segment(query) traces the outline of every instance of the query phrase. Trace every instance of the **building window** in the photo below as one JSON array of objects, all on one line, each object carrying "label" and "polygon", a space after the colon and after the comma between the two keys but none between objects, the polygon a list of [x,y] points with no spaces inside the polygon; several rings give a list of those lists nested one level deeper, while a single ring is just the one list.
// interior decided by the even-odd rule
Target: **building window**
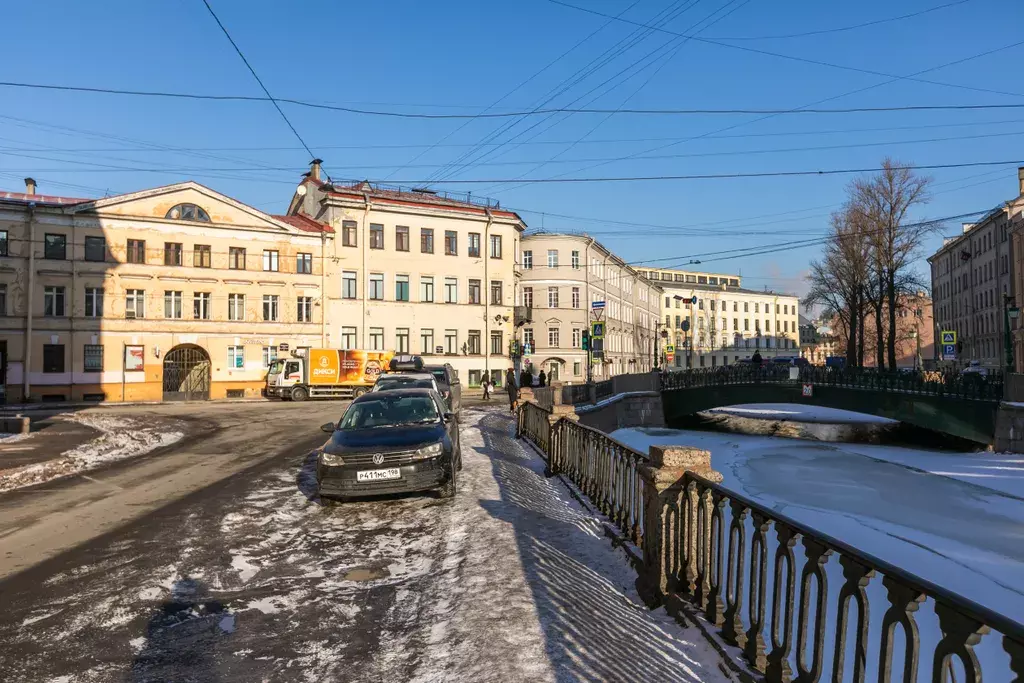
[{"label": "building window", "polygon": [[90,261],[101,262],[106,261],[106,245],[105,238],[100,236],[86,236],[84,243],[84,257],[86,261]]},{"label": "building window", "polygon": [[312,313],[312,297],[306,296],[297,297],[297,315],[296,320],[299,322],[313,322]]},{"label": "building window", "polygon": [[263,271],[274,272],[279,271],[279,252],[276,250],[263,250]]},{"label": "building window", "polygon": [[85,317],[102,317],[103,313],[103,298],[104,292],[103,288],[85,287]]},{"label": "building window", "polygon": [[276,346],[262,346],[262,359],[264,368],[268,368],[273,361],[277,359],[278,352]]},{"label": "building window", "polygon": [[207,320],[211,319],[212,311],[212,297],[211,293],[197,292],[194,295],[194,319],[201,320]]},{"label": "building window", "polygon": [[181,243],[176,243],[166,242],[164,246],[164,265],[169,266],[181,266],[183,263],[183,248]]},{"label": "building window", "polygon": [[371,273],[369,280],[369,298],[372,300],[384,300],[384,278],[383,274],[377,273]]},{"label": "building window", "polygon": [[375,351],[380,351],[384,350],[384,332],[383,328],[377,327],[371,327],[369,330],[369,349]]},{"label": "building window", "polygon": [[744,302],[743,305],[743,309],[745,313],[749,312],[749,302]]},{"label": "building window", "polygon": [[396,352],[400,354],[405,354],[410,352],[410,333],[409,328],[396,328]]},{"label": "building window", "polygon": [[445,231],[445,255],[457,255],[457,231]]},{"label": "building window", "polygon": [[84,372],[101,372],[103,369],[103,345],[85,344],[83,350],[83,368]]},{"label": "building window", "polygon": [[370,243],[369,245],[371,249],[384,249],[384,226],[381,224],[370,224]]},{"label": "building window", "polygon": [[66,260],[66,236],[62,234],[45,234],[44,239],[44,259]]},{"label": "building window", "polygon": [[558,267],[558,250],[547,250],[547,264],[549,268],[554,268]]},{"label": "building window", "polygon": [[7,316],[7,284],[0,284],[0,316]]},{"label": "building window", "polygon": [[523,344],[531,353],[535,350],[535,346],[533,330],[532,328],[523,328]]},{"label": "building window", "polygon": [[312,253],[298,253],[296,256],[296,273],[301,274],[312,274],[313,270],[312,263]]},{"label": "building window", "polygon": [[524,287],[522,293],[523,305],[527,307],[533,307],[533,287]]},{"label": "building window", "polygon": [[395,275],[395,301],[410,301],[409,280],[409,275]]},{"label": "building window", "polygon": [[469,298],[469,304],[481,304],[481,281],[478,279],[470,279],[468,288]]},{"label": "building window", "polygon": [[559,304],[559,291],[557,287],[548,287],[548,308],[557,308]]},{"label": "building window", "polygon": [[504,352],[503,347],[503,333],[500,331],[491,331],[490,336],[490,353],[493,355],[503,355]]},{"label": "building window", "polygon": [[468,333],[467,345],[468,347],[467,352],[471,355],[481,355],[481,332],[478,330],[469,330]]},{"label": "building window", "polygon": [[548,347],[556,348],[560,346],[560,332],[559,328],[548,328]]},{"label": "building window", "polygon": [[165,215],[165,219],[210,222],[210,218],[205,210],[192,203],[182,203],[171,208]]},{"label": "building window", "polygon": [[502,239],[501,235],[490,235],[490,257],[496,259],[502,259]]},{"label": "building window", "polygon": [[356,327],[346,326],[341,328],[341,348],[345,350],[355,349],[357,343],[356,339],[357,333]]},{"label": "building window", "polygon": [[182,291],[165,291],[164,301],[165,307],[165,318],[172,319],[178,319],[182,318]]},{"label": "building window", "polygon": [[573,376],[580,376],[582,371],[582,363],[576,360],[573,364]]},{"label": "building window", "polygon": [[749,319],[744,319],[744,331],[749,331]]},{"label": "building window", "polygon": [[228,321],[243,321],[245,318],[245,298],[244,294],[228,294]]},{"label": "building window", "polygon": [[421,228],[421,253],[434,253],[434,230],[430,228]]},{"label": "building window", "polygon": [[127,318],[145,318],[145,294],[144,290],[134,289],[127,289],[126,294],[125,312]]},{"label": "building window", "polygon": [[342,245],[348,247],[357,247],[357,225],[356,221],[346,220],[342,222]]},{"label": "building window", "polygon": [[263,321],[275,321],[279,320],[279,295],[263,295],[262,301],[263,305]]},{"label": "building window", "polygon": [[434,280],[433,276],[421,276],[421,301],[430,303],[434,302]]},{"label": "building window", "polygon": [[445,355],[456,355],[458,352],[458,337],[457,330],[451,329],[447,329],[445,332]]},{"label": "building window", "polygon": [[0,230],[0,256],[9,256],[9,245],[8,230]]},{"label": "building window", "polygon": [[409,226],[396,226],[396,251],[404,251],[408,252],[410,250],[409,237]]},{"label": "building window", "polygon": [[246,270],[246,249],[237,247],[229,247],[229,269],[240,270]]},{"label": "building window", "polygon": [[240,369],[244,368],[245,361],[244,354],[244,346],[229,346],[227,349],[227,356],[228,368],[233,369]]},{"label": "building window", "polygon": [[435,354],[434,343],[434,334],[432,329],[421,329],[421,353],[426,354]]},{"label": "building window", "polygon": [[754,312],[757,313],[759,312],[759,303],[755,303],[754,306]]},{"label": "building window", "polygon": [[533,268],[533,257],[532,250],[524,250],[522,253],[522,268],[525,270],[529,270]]},{"label": "building window", "polygon": [[458,302],[458,295],[457,291],[458,287],[457,282],[457,278],[445,278],[445,303],[453,304]]},{"label": "building window", "polygon": [[580,348],[581,344],[581,328],[572,328],[572,348]]},{"label": "building window", "polygon": [[467,252],[469,257],[478,258],[480,255],[480,233],[468,233],[468,243]]},{"label": "building window", "polygon": [[200,268],[212,268],[212,254],[210,245],[194,245],[193,258],[193,266]]},{"label": "building window", "polygon": [[580,252],[577,250],[572,250],[571,253],[571,267],[574,269],[580,269]]},{"label": "building window", "polygon": [[48,286],[44,288],[44,316],[49,317],[63,317],[66,313],[65,286]]},{"label": "building window", "polygon": [[576,309],[580,308],[580,287],[572,287],[572,308]]},{"label": "building window", "polygon": [[491,305],[501,305],[503,301],[503,286],[501,281],[491,281],[490,286],[490,301]]},{"label": "building window", "polygon": [[342,299],[357,299],[357,275],[355,271],[343,271],[342,276]]},{"label": "building window", "polygon": [[44,344],[43,349],[43,373],[61,373],[65,372],[65,350],[63,344]]}]

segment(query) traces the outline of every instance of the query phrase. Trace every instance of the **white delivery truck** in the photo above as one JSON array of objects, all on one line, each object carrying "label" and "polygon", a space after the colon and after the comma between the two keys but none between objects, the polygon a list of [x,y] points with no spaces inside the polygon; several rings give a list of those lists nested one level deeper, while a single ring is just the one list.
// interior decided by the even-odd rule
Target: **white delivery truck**
[{"label": "white delivery truck", "polygon": [[328,349],[299,349],[289,358],[279,358],[272,362],[266,378],[265,394],[268,398],[301,401],[311,398],[354,398],[368,391],[374,384],[377,378],[387,367],[394,354],[390,352]]}]

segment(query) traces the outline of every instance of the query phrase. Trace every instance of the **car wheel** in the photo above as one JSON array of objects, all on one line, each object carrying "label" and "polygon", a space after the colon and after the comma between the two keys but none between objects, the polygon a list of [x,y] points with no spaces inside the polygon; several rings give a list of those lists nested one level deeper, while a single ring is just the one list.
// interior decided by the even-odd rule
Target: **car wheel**
[{"label": "car wheel", "polygon": [[457,490],[457,476],[456,471],[453,467],[449,480],[439,489],[439,497],[443,499],[449,499],[455,497]]},{"label": "car wheel", "polygon": [[353,391],[352,397],[353,395],[353,399],[358,398],[367,393],[367,390],[363,388],[358,388]]},{"label": "car wheel", "polygon": [[305,401],[308,397],[308,393],[306,389],[302,387],[294,387],[290,394],[291,400],[298,402]]}]

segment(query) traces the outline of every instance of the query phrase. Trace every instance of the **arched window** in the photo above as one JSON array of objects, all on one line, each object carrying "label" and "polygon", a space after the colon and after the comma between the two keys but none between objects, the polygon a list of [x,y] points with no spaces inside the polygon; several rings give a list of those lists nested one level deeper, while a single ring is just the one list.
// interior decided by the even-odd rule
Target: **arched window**
[{"label": "arched window", "polygon": [[184,203],[173,206],[164,217],[168,219],[206,222],[210,222],[210,217],[203,208],[191,203]]}]

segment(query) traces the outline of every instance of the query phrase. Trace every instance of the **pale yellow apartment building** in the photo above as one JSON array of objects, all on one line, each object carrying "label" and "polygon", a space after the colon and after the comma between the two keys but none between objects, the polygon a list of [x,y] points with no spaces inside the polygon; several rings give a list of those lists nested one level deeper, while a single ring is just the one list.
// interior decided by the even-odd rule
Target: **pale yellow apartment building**
[{"label": "pale yellow apartment building", "polygon": [[271,216],[191,181],[95,200],[40,195],[29,178],[24,192],[0,192],[0,362],[6,401],[149,400],[260,395],[268,359],[303,346],[319,346],[331,338],[323,315],[325,290],[339,287],[324,263],[325,254],[332,258],[335,235],[329,226],[301,217]]}]

